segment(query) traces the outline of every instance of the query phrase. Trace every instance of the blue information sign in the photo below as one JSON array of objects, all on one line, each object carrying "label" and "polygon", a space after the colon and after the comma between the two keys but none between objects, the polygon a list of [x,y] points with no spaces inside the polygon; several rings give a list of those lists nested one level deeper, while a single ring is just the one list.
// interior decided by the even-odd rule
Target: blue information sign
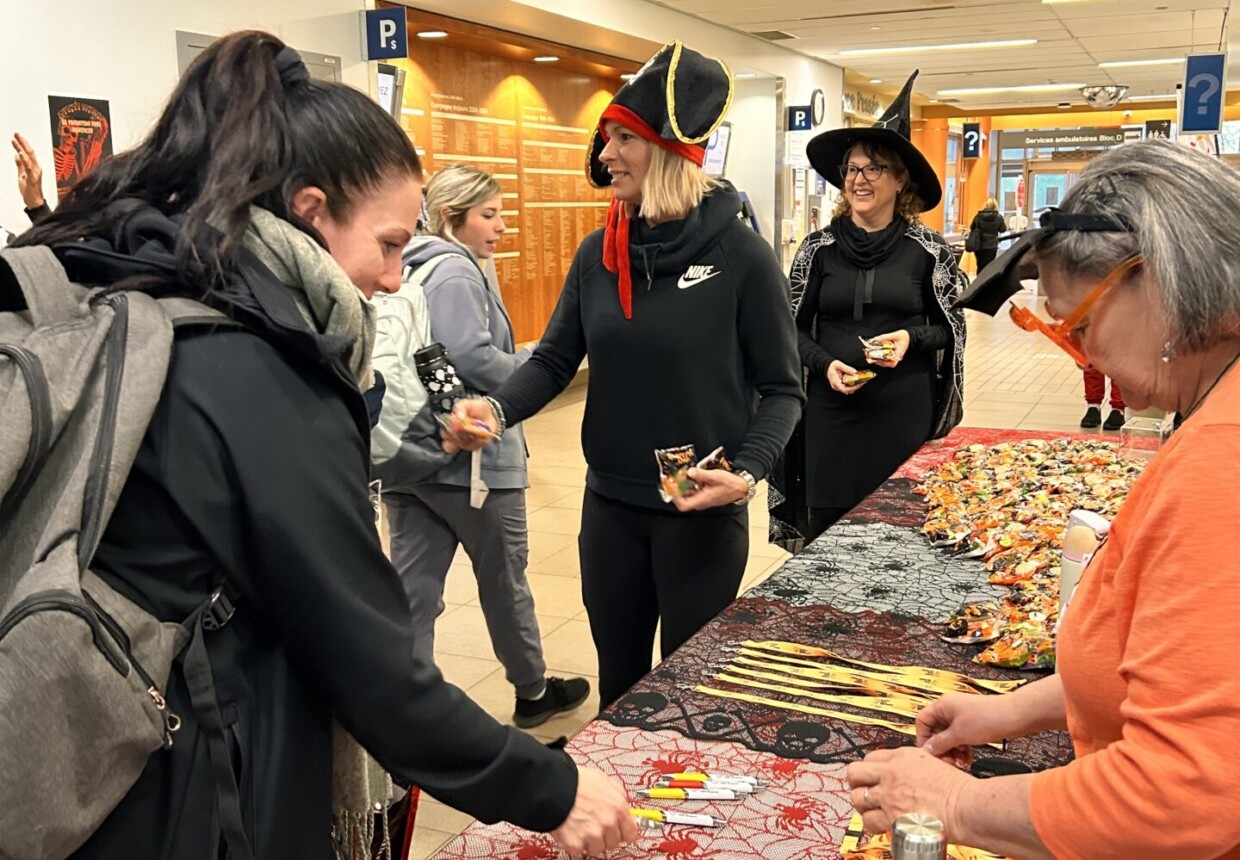
[{"label": "blue information sign", "polygon": [[406,8],[404,6],[366,11],[366,59],[374,60],[408,57],[408,35],[406,23]]},{"label": "blue information sign", "polygon": [[1179,128],[1180,133],[1219,133],[1221,129],[1226,80],[1226,53],[1188,55],[1185,68],[1185,78]]}]

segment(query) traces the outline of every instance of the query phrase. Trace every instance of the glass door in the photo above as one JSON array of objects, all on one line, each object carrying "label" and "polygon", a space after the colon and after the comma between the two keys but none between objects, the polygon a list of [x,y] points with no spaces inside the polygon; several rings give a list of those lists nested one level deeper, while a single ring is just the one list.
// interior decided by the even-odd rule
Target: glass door
[{"label": "glass door", "polygon": [[1049,208],[1060,205],[1063,199],[1076,182],[1080,173],[1086,166],[1084,162],[1031,162],[1027,164],[1025,185],[1027,190],[1027,212],[1031,225],[1036,224],[1038,217]]}]

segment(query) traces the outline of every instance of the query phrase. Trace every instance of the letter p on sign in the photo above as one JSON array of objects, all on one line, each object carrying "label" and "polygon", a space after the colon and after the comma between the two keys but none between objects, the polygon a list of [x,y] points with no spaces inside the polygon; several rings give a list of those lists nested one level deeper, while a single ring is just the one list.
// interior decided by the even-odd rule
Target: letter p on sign
[{"label": "letter p on sign", "polygon": [[408,56],[408,37],[406,21],[406,9],[404,6],[365,11],[366,56],[368,60],[403,58]]},{"label": "letter p on sign", "polygon": [[787,131],[808,131],[812,129],[812,106],[807,105],[803,106],[789,106],[787,109]]}]

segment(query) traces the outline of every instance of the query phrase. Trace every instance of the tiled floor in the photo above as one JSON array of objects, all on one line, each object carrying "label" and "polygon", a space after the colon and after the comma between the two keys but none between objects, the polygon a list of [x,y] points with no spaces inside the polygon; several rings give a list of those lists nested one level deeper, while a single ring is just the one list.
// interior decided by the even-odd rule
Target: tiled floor
[{"label": "tiled floor", "polygon": [[[581,674],[593,679],[598,667],[581,597],[576,541],[585,469],[579,443],[584,390],[573,389],[525,425],[531,451],[528,500],[531,553],[528,575],[535,598],[549,672],[555,674]],[[970,313],[966,371],[965,424],[971,426],[1076,431],[1083,409],[1081,374],[1070,360],[1042,336],[1020,332],[1003,314],[996,319]],[[510,721],[514,694],[492,652],[468,561],[460,554],[449,573],[445,597],[446,609],[437,626],[436,655],[445,677],[462,688],[498,720]],[[424,796],[419,809],[411,859],[422,860],[470,822],[471,818]],[[766,503],[764,486],[751,506],[751,551],[743,586],[749,588],[778,568],[787,555],[766,542]],[[557,718],[532,733],[544,741],[572,734],[597,712],[596,697],[575,713]]]}]

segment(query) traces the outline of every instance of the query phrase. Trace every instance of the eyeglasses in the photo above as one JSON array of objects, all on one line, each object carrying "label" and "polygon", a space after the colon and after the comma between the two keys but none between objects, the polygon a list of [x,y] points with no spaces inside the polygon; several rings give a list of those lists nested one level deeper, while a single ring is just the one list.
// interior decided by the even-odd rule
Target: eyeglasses
[{"label": "eyeglasses", "polygon": [[1143,258],[1138,255],[1127,259],[1110,272],[1068,316],[1057,322],[1046,323],[1030,310],[1011,303],[1009,316],[1017,326],[1028,332],[1041,332],[1067,353],[1083,369],[1089,367],[1089,360],[1085,357],[1079,334],[1079,330],[1090,310],[1105,293],[1121,281],[1130,271],[1143,264]]},{"label": "eyeglasses", "polygon": [[846,181],[850,179],[855,180],[859,174],[863,175],[869,181],[873,182],[879,180],[885,171],[889,169],[888,165],[874,163],[870,163],[862,167],[850,164],[846,164],[840,165],[839,170],[841,178]]}]

